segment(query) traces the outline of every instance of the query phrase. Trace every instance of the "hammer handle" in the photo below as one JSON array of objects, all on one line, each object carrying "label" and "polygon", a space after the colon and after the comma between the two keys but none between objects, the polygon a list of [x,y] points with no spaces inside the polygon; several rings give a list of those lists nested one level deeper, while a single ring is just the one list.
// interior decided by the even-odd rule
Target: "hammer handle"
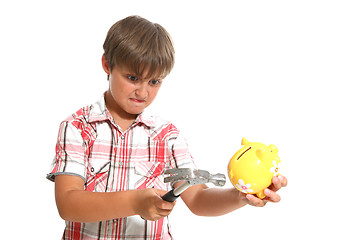
[{"label": "hammer handle", "polygon": [[174,202],[180,195],[174,195],[174,189],[172,189],[172,190],[168,192],[164,195],[162,197],[163,200],[170,202]]},{"label": "hammer handle", "polygon": [[173,189],[165,194],[166,195],[162,196],[162,199],[169,202],[173,202],[179,197],[181,193],[191,186],[192,185],[188,182],[186,182],[184,183],[175,189]]}]

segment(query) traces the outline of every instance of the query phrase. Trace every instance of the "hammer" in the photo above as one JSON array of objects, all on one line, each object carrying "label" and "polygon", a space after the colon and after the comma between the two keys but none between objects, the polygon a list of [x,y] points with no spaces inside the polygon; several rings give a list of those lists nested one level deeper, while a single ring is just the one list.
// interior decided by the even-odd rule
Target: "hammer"
[{"label": "hammer", "polygon": [[213,183],[216,186],[224,186],[226,181],[225,174],[210,174],[208,171],[188,168],[175,168],[173,169],[168,169],[163,173],[171,176],[163,178],[165,183],[170,183],[168,182],[174,183],[180,181],[185,181],[183,184],[176,188],[171,190],[164,195],[162,199],[170,202],[174,202],[180,195],[183,192],[188,188],[193,185],[209,183]]}]

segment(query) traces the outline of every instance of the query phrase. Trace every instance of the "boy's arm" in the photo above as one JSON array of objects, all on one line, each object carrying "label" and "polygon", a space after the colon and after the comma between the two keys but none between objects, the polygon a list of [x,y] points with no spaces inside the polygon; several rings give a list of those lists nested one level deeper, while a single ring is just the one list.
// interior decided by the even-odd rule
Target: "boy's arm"
[{"label": "boy's arm", "polygon": [[128,191],[99,193],[101,192],[89,192],[84,190],[84,181],[80,177],[68,175],[58,175],[55,179],[55,196],[58,209],[60,215],[64,220],[78,222],[94,222],[125,217],[133,215],[139,215],[148,220],[157,220],[170,214],[175,204],[164,201],[160,197],[167,192],[161,190],[153,189],[130,190]]},{"label": "boy's arm", "polygon": [[[268,202],[280,202],[280,196],[276,193],[281,187],[285,187],[287,184],[287,179],[282,176],[280,177],[274,177],[272,181],[273,183],[265,193],[267,197],[263,199],[260,199],[250,194],[245,194],[239,191],[235,188],[226,189],[218,188],[208,188],[205,184],[201,185],[195,185],[189,188],[181,194],[181,197],[185,203],[192,212],[197,215],[204,216],[218,216],[223,215],[230,212],[242,207],[248,204],[251,205],[260,207],[264,206]],[[176,183],[179,185],[180,183]],[[175,187],[177,186],[175,183]]]}]

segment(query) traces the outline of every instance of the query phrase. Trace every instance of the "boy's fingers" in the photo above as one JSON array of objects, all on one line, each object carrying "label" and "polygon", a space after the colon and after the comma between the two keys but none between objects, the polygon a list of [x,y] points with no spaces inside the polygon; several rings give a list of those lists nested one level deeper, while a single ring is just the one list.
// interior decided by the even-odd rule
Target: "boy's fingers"
[{"label": "boy's fingers", "polygon": [[276,192],[277,191],[283,187],[286,187],[287,185],[287,178],[283,176],[279,175],[281,176],[276,176],[272,178],[272,185],[269,187],[271,190]]},{"label": "boy's fingers", "polygon": [[287,187],[287,178],[283,176],[277,176],[272,178],[272,183],[269,188],[265,189],[264,192],[267,198],[263,199],[257,198],[257,197],[251,194],[247,194],[246,197],[248,201],[248,204],[253,205],[251,206],[261,207],[265,206],[267,202],[279,202],[281,199],[280,195],[276,193],[277,191],[283,187]]},{"label": "boy's fingers", "polygon": [[157,201],[157,206],[159,209],[168,210],[172,210],[174,208],[176,201],[174,202],[168,202],[162,199],[159,199],[158,203]]},{"label": "boy's fingers", "polygon": [[175,204],[175,202],[168,202],[163,200],[159,202],[157,206],[159,209],[168,210],[172,210]]},{"label": "boy's fingers", "polygon": [[157,193],[159,197],[156,203],[157,208],[165,210],[172,210],[175,205],[176,201],[174,202],[169,202],[162,199],[161,197],[167,193],[167,192],[162,190],[156,189],[155,190],[156,194]]},{"label": "boy's fingers", "polygon": [[280,195],[275,192],[268,189],[265,189],[264,192],[267,197],[268,197],[271,202],[279,202],[281,199]]},{"label": "boy's fingers", "polygon": [[248,200],[250,205],[258,207],[263,207],[265,206],[267,202],[266,200],[262,200],[258,198],[251,194],[247,194],[246,197]]},{"label": "boy's fingers", "polygon": [[286,187],[287,185],[287,178],[283,176],[279,175],[281,176],[278,177],[281,183],[282,187]]},{"label": "boy's fingers", "polygon": [[279,178],[276,176],[277,177],[273,177],[272,179],[273,189],[271,190],[275,191],[279,190],[282,186],[282,184]]}]

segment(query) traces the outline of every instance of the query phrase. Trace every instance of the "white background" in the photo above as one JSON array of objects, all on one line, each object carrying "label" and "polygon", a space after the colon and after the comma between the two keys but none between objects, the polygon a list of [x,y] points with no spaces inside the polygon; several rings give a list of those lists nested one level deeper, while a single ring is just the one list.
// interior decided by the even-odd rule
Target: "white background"
[{"label": "white background", "polygon": [[225,173],[228,160],[241,146],[241,138],[277,145],[282,163],[282,172],[289,180],[288,187],[279,191],[283,200],[277,204],[269,204],[264,208],[246,207],[225,216],[213,218],[198,217],[191,214],[180,200],[171,215],[174,235],[179,239],[322,239],[330,238],[355,239],[359,225],[359,133],[359,85],[355,82],[360,80],[360,5],[358,1],[339,0],[267,1],[256,0],[238,1],[153,1],[52,1],[3,1],[0,5],[1,144],[1,202],[2,235],[8,235],[10,239],[60,239],[64,224],[58,215],[54,199],[53,186],[45,177],[54,154],[55,142],[60,121],[81,107],[96,101],[107,88],[106,76],[101,67],[102,44],[111,25],[124,17],[136,14],[163,25],[171,34],[176,47],[176,66],[164,83],[152,109],[184,131],[199,168]]}]

